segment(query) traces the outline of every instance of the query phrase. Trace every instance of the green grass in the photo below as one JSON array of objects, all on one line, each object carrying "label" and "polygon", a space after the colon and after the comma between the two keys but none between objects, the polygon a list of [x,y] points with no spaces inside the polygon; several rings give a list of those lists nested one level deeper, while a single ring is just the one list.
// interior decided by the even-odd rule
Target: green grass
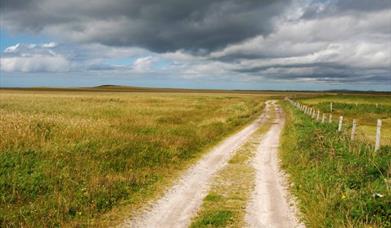
[{"label": "green grass", "polygon": [[215,210],[217,211],[210,212],[206,215],[201,218],[191,225],[192,228],[205,227],[226,227],[226,225],[232,220],[233,214],[232,216],[232,211],[226,210]]},{"label": "green grass", "polygon": [[391,175],[391,146],[384,146],[375,154],[373,146],[359,142],[350,142],[348,134],[340,134],[336,132],[336,125],[323,124],[317,123],[288,104],[284,105],[287,115],[287,126],[284,131],[283,135],[281,156],[283,168],[288,172],[293,185],[291,189],[299,201],[299,207],[305,224],[310,227],[391,227],[391,197],[390,193]]},{"label": "green grass", "polygon": [[114,224],[124,218],[116,210],[123,207],[128,209],[123,216],[129,216],[135,210],[163,191],[165,185],[201,155],[203,151],[256,117],[262,109],[264,98],[260,95],[220,94],[140,93],[108,93],[68,91],[0,91],[0,226],[30,226],[28,227],[99,225],[102,219]]}]

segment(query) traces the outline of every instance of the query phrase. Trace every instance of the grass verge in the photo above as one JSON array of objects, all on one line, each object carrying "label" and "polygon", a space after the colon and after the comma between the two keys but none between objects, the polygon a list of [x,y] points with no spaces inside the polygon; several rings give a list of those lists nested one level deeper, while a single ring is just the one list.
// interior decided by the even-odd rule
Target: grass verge
[{"label": "grass verge", "polygon": [[337,134],[335,125],[321,124],[313,121],[308,117],[285,103],[284,108],[287,114],[287,124],[283,133],[281,154],[282,166],[290,176],[290,180],[293,184],[291,190],[298,200],[300,210],[306,225],[310,227],[391,227],[391,198],[390,194],[391,172],[391,146],[383,146],[377,153],[373,153],[373,147],[359,142],[349,142],[349,135]]}]

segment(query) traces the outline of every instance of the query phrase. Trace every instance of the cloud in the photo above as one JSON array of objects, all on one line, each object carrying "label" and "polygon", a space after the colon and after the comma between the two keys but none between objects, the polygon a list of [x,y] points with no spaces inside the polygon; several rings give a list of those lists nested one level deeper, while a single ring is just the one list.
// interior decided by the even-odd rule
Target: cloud
[{"label": "cloud", "polygon": [[45,43],[41,45],[43,48],[53,48],[57,46],[57,43],[53,42],[48,42],[50,43]]},{"label": "cloud", "polygon": [[18,57],[2,58],[0,61],[1,70],[7,72],[64,72],[69,70],[69,62],[62,56],[55,56],[33,55],[35,56]]},{"label": "cloud", "polygon": [[0,60],[0,67],[1,71],[8,72],[65,72],[70,70],[71,65],[68,59],[63,55],[57,53],[49,49],[55,47],[54,43],[44,44],[40,46],[35,44],[22,44],[18,43],[18,44],[6,48]]},{"label": "cloud", "polygon": [[62,1],[40,0],[31,0],[23,4],[19,1],[4,1],[1,12],[4,26],[12,31],[33,32],[41,32],[69,40],[86,43],[98,43],[110,46],[130,46],[141,47],[156,52],[166,52],[181,49],[198,53],[202,53],[224,47],[229,44],[245,40],[259,34],[267,34],[273,31],[273,19],[277,17],[289,6],[289,1],[275,0],[210,0],[188,1],[179,0],[161,1],[127,0],[112,1],[100,0],[91,1],[87,4],[78,4],[81,2],[74,0]]},{"label": "cloud", "polygon": [[152,57],[149,56],[145,57],[144,57],[136,59],[133,64],[132,68],[135,72],[142,73],[147,72],[151,70],[152,60],[153,62]]},{"label": "cloud", "polygon": [[123,48],[103,46],[98,44],[76,45],[52,42],[39,44],[33,43],[19,43],[5,48],[1,54],[1,71],[6,72],[40,72],[44,73],[57,72],[65,72],[106,71],[131,71],[132,67],[133,58],[139,59],[134,67],[139,74],[143,68],[146,72],[149,61],[152,62],[152,57],[144,58],[139,56],[148,56],[151,52],[137,48]]},{"label": "cloud", "polygon": [[15,45],[7,47],[4,51],[6,53],[12,53],[16,52],[16,51],[20,46],[20,44],[18,43]]},{"label": "cloud", "polygon": [[300,80],[307,81],[311,78],[314,81],[349,83],[361,82],[376,83],[391,83],[391,8],[357,13],[316,18],[310,18],[285,21],[277,25],[273,32],[267,36],[261,35],[245,41],[230,45],[223,49],[210,53],[210,59],[219,61],[228,62],[234,65],[237,72],[248,74],[255,78],[262,79],[266,78],[280,80]]}]

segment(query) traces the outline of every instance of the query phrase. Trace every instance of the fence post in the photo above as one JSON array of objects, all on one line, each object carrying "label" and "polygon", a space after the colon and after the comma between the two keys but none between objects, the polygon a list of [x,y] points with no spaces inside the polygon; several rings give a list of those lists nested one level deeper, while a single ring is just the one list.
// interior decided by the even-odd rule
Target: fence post
[{"label": "fence post", "polygon": [[351,136],[351,140],[353,141],[355,137],[356,125],[356,119],[353,119],[352,126]]},{"label": "fence post", "polygon": [[320,111],[318,109],[317,114],[316,120],[319,121],[320,115]]},{"label": "fence post", "polygon": [[325,113],[323,113],[322,118],[322,123],[326,122],[325,121]]},{"label": "fence post", "polygon": [[329,117],[329,123],[332,123],[332,114],[330,112]]},{"label": "fence post", "polygon": [[333,110],[333,104],[334,103],[330,102],[330,112],[334,111]]},{"label": "fence post", "polygon": [[379,119],[377,121],[376,137],[375,151],[379,150],[380,148],[381,131],[382,121],[383,120]]},{"label": "fence post", "polygon": [[339,132],[342,130],[343,116],[340,116],[339,120],[338,131]]}]

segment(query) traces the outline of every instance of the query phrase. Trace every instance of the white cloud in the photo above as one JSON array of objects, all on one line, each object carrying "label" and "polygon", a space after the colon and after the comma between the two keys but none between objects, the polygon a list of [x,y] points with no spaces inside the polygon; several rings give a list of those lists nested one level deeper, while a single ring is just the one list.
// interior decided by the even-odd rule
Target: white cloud
[{"label": "white cloud", "polygon": [[4,53],[12,53],[16,52],[16,50],[20,47],[20,43],[18,43],[15,45],[7,47],[4,51]]},{"label": "white cloud", "polygon": [[53,48],[57,45],[53,42],[51,43],[39,45],[35,44],[17,44],[6,48],[3,53],[0,60],[0,65],[1,71],[8,72],[65,72],[70,70],[71,64],[69,60],[64,55],[56,53],[56,52],[47,48]]},{"label": "white cloud", "polygon": [[1,58],[0,63],[0,67],[2,71],[9,72],[62,72],[70,70],[70,64],[67,59],[62,56],[52,56],[36,55],[31,56],[22,57],[17,57]]},{"label": "white cloud", "polygon": [[135,60],[132,67],[133,71],[137,72],[138,73],[143,73],[151,71],[151,67],[153,62],[153,60],[151,56],[149,56],[145,57],[139,58]]},{"label": "white cloud", "polygon": [[45,43],[41,45],[43,48],[53,48],[57,46],[57,43],[53,42],[48,42],[50,43]]}]

